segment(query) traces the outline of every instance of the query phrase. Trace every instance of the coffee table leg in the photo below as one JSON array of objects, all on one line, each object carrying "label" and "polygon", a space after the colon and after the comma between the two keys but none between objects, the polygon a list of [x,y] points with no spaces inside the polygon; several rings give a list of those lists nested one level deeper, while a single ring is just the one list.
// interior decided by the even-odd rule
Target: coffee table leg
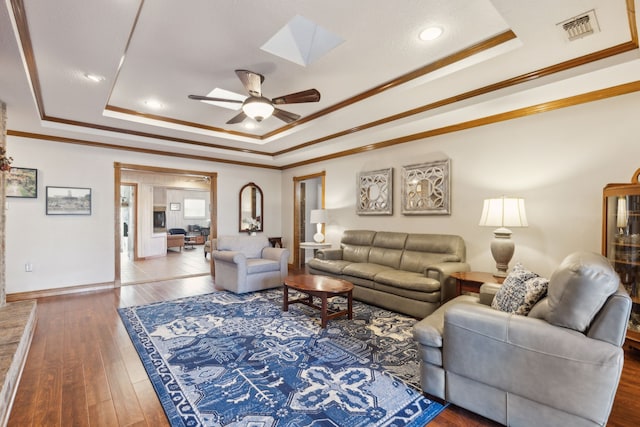
[{"label": "coffee table leg", "polygon": [[348,319],[352,320],[352,312],[353,302],[352,295],[352,291],[349,291],[348,294]]},{"label": "coffee table leg", "polygon": [[288,287],[289,286],[285,285],[283,287],[283,311],[288,311],[288,301],[289,303],[288,296]]},{"label": "coffee table leg", "polygon": [[325,328],[327,323],[328,307],[327,295],[325,294],[321,296],[321,328]]}]

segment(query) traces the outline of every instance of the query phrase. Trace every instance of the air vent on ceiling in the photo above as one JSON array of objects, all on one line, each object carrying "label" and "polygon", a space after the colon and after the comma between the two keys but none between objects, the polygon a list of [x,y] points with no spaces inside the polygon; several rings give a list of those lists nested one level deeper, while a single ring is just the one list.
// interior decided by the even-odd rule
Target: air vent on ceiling
[{"label": "air vent on ceiling", "polygon": [[557,23],[558,28],[562,31],[567,40],[571,41],[594,34],[600,31],[594,9],[572,18],[558,24]]}]

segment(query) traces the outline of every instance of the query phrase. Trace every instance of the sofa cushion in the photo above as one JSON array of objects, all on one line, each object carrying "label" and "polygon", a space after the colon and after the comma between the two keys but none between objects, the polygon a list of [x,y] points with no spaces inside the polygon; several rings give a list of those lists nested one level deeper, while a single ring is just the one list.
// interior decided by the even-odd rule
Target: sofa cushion
[{"label": "sofa cushion", "polygon": [[548,294],[549,311],[546,318],[549,323],[583,332],[587,329],[593,319],[609,297],[619,288],[619,278],[607,259],[601,255],[589,252],[576,252],[566,257],[550,278]]},{"label": "sofa cushion", "polygon": [[388,270],[377,273],[374,280],[379,283],[393,286],[399,288],[417,291],[428,292],[433,292],[440,291],[441,286],[438,280],[426,277],[422,274],[408,271],[396,270]]},{"label": "sofa cushion", "polygon": [[351,263],[342,270],[342,274],[345,275],[353,276],[370,280],[374,280],[375,276],[381,272],[387,270],[392,270],[390,267],[382,265],[370,263]]},{"label": "sofa cushion", "polygon": [[402,256],[400,267],[401,270],[411,271],[416,273],[425,274],[427,268],[436,264],[444,262],[455,262],[459,261],[458,256],[451,254],[421,252],[405,250]]},{"label": "sofa cushion", "polygon": [[466,258],[466,252],[464,240],[459,236],[454,235],[432,234],[412,234],[408,235],[405,245],[405,250],[426,253],[450,255],[453,262],[464,262]]},{"label": "sofa cushion", "polygon": [[518,262],[505,279],[503,284],[497,292],[491,304],[492,308],[506,312],[521,315],[527,315],[534,305],[546,294],[549,281],[530,271],[525,268]]},{"label": "sofa cushion", "polygon": [[235,251],[243,253],[248,258],[260,258],[262,254],[262,249],[266,247],[270,247],[268,240],[268,238],[262,235],[256,236],[243,236],[239,235],[237,236],[219,236],[217,242],[218,250]]},{"label": "sofa cushion", "polygon": [[360,263],[368,262],[369,252],[375,236],[376,232],[368,230],[346,230],[341,240],[341,247],[343,250],[342,259],[346,261],[355,262],[362,262]]},{"label": "sofa cushion", "polygon": [[399,268],[405,242],[407,237],[407,233],[389,232],[377,232],[374,238],[373,244],[369,253],[368,262],[376,264],[388,266],[397,269]]}]

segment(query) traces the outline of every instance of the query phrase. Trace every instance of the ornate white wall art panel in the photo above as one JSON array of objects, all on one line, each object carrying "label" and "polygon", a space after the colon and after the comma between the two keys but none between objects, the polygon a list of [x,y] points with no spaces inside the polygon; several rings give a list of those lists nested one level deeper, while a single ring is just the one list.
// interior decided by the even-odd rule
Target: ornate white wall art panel
[{"label": "ornate white wall art panel", "polygon": [[359,173],[357,186],[358,190],[358,194],[356,202],[356,211],[358,215],[392,215],[392,168],[384,169]]},{"label": "ornate white wall art panel", "polygon": [[440,161],[404,166],[402,169],[402,196],[401,213],[407,215],[446,215],[450,214],[450,159]]}]

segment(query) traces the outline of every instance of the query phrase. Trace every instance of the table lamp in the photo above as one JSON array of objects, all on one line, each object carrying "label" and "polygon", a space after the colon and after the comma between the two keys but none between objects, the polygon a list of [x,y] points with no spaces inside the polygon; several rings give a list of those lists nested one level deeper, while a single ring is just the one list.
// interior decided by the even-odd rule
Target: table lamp
[{"label": "table lamp", "polygon": [[527,227],[528,225],[526,217],[524,199],[520,198],[512,198],[503,196],[499,198],[485,199],[479,225],[500,227],[494,230],[494,238],[491,243],[491,252],[493,257],[496,262],[496,271],[493,275],[496,277],[507,277],[508,264],[512,257],[515,249],[514,243],[511,239],[512,232],[508,227]]},{"label": "table lamp", "polygon": [[322,243],[325,237],[322,233],[322,225],[326,223],[328,218],[326,209],[314,209],[316,210],[311,210],[310,215],[310,224],[316,224],[317,230],[316,234],[314,234],[313,238],[316,243]]}]

